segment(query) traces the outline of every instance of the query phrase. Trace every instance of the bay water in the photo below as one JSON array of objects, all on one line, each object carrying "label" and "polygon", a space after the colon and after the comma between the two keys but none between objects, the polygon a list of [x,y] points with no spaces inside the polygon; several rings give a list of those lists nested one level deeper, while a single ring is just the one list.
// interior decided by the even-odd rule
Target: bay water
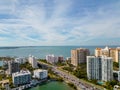
[{"label": "bay water", "polygon": [[[94,53],[95,48],[100,47],[100,48],[104,48],[106,46],[27,46],[23,47],[23,46],[21,47],[0,47],[0,57],[6,56],[15,57],[28,57],[29,55],[33,55],[38,58],[45,59],[45,56],[49,54],[53,54],[57,56],[63,56],[64,58],[72,56],[71,55],[71,51],[72,49],[81,48],[86,48],[90,50],[92,56]],[[118,46],[110,46],[111,48],[116,47]]]},{"label": "bay water", "polygon": [[64,82],[53,81],[51,82],[44,83],[41,85],[39,85],[35,87],[28,89],[29,90],[75,90],[73,89]]}]

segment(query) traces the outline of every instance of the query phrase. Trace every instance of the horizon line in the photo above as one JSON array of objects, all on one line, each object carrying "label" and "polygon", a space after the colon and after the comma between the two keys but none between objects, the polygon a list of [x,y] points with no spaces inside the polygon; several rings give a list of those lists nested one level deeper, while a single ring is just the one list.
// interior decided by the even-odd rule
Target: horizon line
[{"label": "horizon line", "polygon": [[120,46],[120,45],[32,45],[34,46],[30,45],[26,46],[28,45],[24,46],[20,45],[17,46],[17,45],[14,46],[0,46],[1,47],[38,47],[47,46],[45,47],[50,46]]}]

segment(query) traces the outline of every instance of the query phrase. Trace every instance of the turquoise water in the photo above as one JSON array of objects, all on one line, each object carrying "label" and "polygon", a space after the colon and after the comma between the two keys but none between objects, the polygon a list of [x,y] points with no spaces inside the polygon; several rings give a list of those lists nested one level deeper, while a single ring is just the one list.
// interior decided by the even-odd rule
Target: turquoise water
[{"label": "turquoise water", "polygon": [[3,66],[3,61],[0,61],[0,66]]},{"label": "turquoise water", "polygon": [[[91,54],[94,54],[94,51],[96,47],[100,47],[103,48],[106,46],[35,46],[31,47],[0,47],[0,56],[10,56],[14,57],[12,56],[21,57],[28,57],[29,54],[31,54],[37,57],[38,58],[43,58],[44,59],[46,55],[50,54],[54,54],[58,56],[59,55],[61,55],[65,57],[66,59],[66,57],[70,57],[71,55],[71,49],[80,48],[80,47],[83,48],[88,48],[90,50]],[[110,46],[113,47],[117,47],[115,46]]]},{"label": "turquoise water", "polygon": [[73,89],[65,83],[64,82],[60,82],[54,81],[52,82],[46,83],[35,87],[30,89],[27,90],[75,90]]},{"label": "turquoise water", "polygon": [[96,83],[100,84],[98,85],[103,85],[105,83],[101,81],[100,81]]}]

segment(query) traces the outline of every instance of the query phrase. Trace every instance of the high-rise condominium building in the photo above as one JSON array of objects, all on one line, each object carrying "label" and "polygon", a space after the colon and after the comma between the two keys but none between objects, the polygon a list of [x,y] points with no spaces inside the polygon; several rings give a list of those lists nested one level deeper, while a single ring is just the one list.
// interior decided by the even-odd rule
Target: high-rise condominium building
[{"label": "high-rise condominium building", "polygon": [[58,57],[57,57],[54,55],[46,55],[46,59],[48,63],[49,61],[49,63],[54,64],[58,62]]},{"label": "high-rise condominium building", "polygon": [[78,64],[85,63],[86,61],[86,56],[89,56],[90,54],[89,49],[80,48],[76,48],[78,49],[71,50],[71,64],[75,65],[73,66],[78,66]]},{"label": "high-rise condominium building", "polygon": [[30,55],[29,56],[28,61],[32,66],[33,68],[37,68],[37,61],[35,57]]},{"label": "high-rise condominium building", "polygon": [[15,58],[15,61],[19,63],[19,64],[23,64],[27,62],[27,59],[20,57],[19,58]]},{"label": "high-rise condominium building", "polygon": [[110,48],[106,46],[104,49],[100,48],[96,48],[95,51],[95,56],[103,56],[112,57],[113,58],[113,62],[118,62],[120,57],[120,55],[119,57],[120,48]]},{"label": "high-rise condominium building", "polygon": [[99,57],[93,56],[87,56],[87,75],[88,79],[94,79],[98,80],[109,81],[113,80],[113,65],[112,58],[111,57],[103,56]]},{"label": "high-rise condominium building", "polygon": [[19,65],[19,63],[14,61],[13,59],[12,61],[8,61],[8,68],[7,73],[8,75],[12,75],[12,73],[18,72],[20,70]]},{"label": "high-rise condominium building", "polygon": [[100,57],[91,56],[87,56],[87,75],[88,79],[92,79],[101,80],[102,78],[101,72],[102,73],[101,59]]},{"label": "high-rise condominium building", "polygon": [[102,80],[105,81],[109,81],[113,80],[113,64],[112,57],[108,57],[104,56],[103,58],[102,56]]}]

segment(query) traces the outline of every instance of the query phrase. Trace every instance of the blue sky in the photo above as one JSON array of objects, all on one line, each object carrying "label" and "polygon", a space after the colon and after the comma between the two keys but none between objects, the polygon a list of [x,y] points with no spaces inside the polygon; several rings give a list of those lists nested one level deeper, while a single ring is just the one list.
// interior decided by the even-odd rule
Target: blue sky
[{"label": "blue sky", "polygon": [[120,0],[0,0],[0,46],[37,46],[62,45],[120,45]]}]

